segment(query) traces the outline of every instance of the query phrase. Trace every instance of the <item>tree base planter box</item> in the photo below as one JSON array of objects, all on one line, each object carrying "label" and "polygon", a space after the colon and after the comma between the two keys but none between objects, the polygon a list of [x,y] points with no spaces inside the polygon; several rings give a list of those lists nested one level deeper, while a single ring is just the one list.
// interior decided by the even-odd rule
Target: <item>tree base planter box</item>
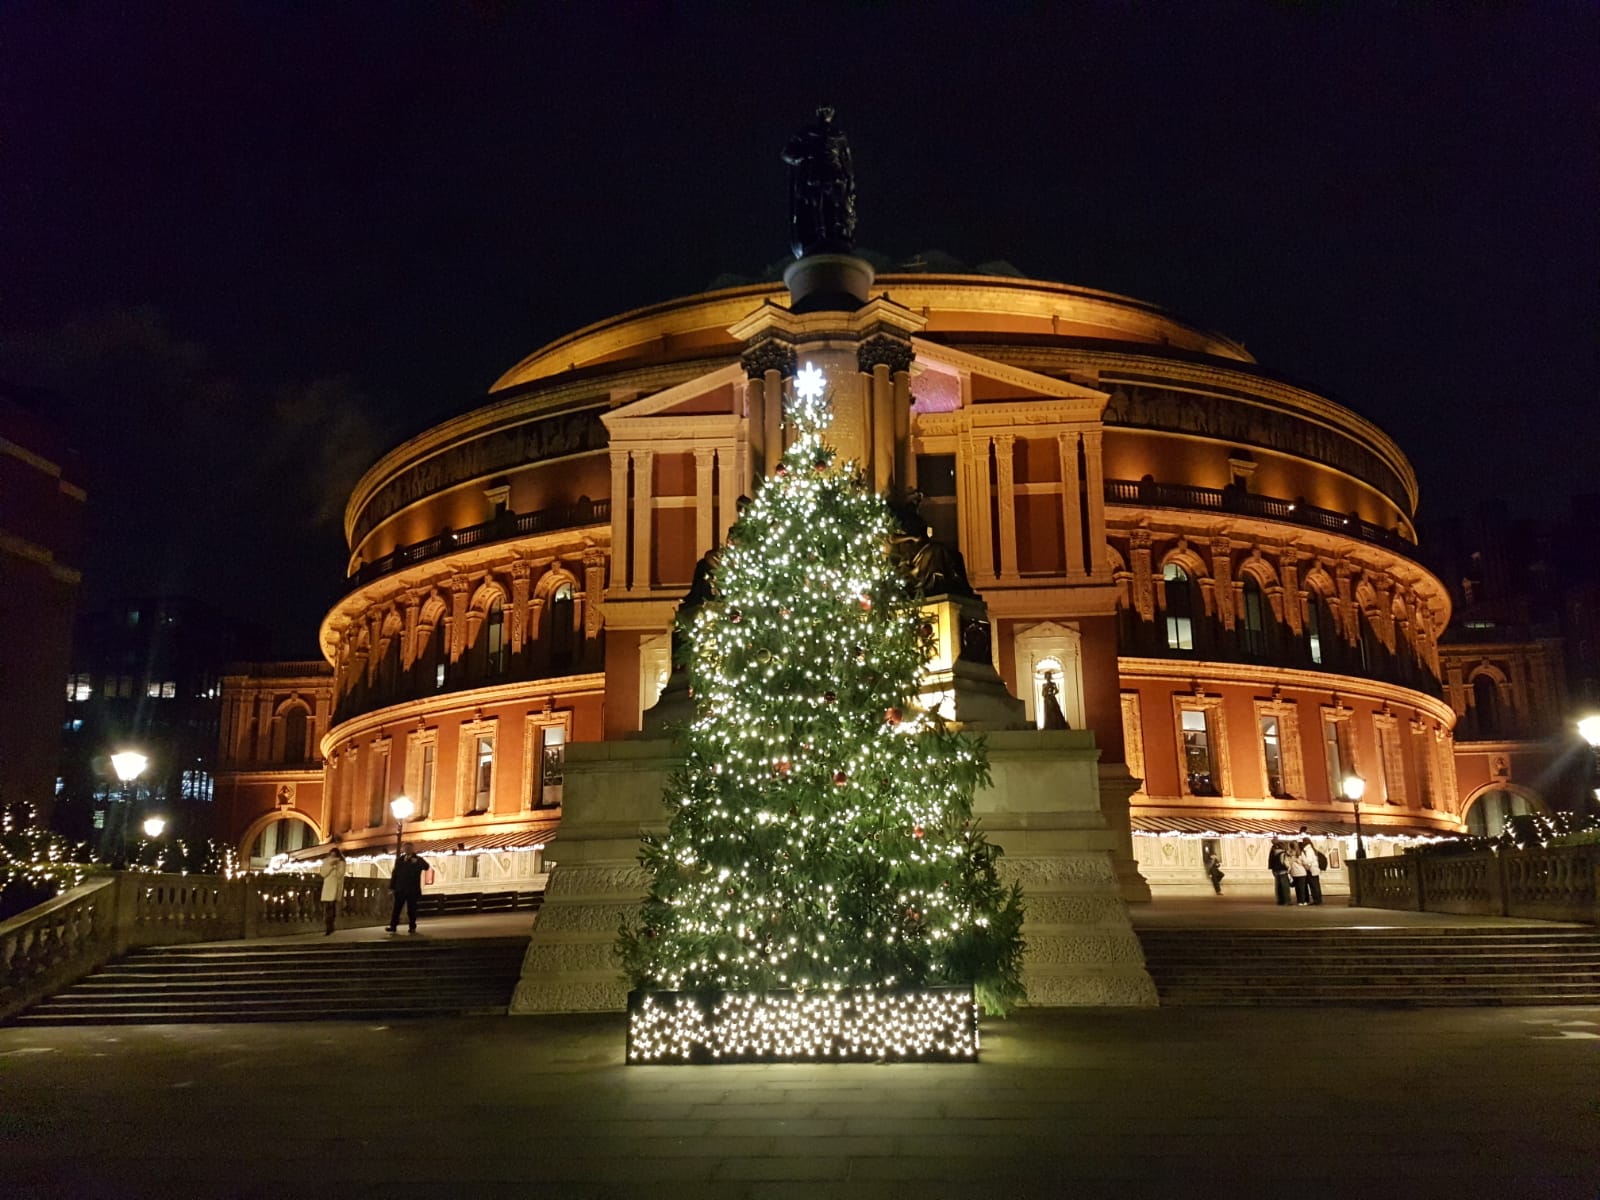
[{"label": "tree base planter box", "polygon": [[976,1004],[971,987],[935,987],[912,990],[851,989],[842,991],[696,992],[634,991],[629,996],[626,1062],[630,1065],[661,1065],[805,1062],[976,1062],[979,1048]]}]

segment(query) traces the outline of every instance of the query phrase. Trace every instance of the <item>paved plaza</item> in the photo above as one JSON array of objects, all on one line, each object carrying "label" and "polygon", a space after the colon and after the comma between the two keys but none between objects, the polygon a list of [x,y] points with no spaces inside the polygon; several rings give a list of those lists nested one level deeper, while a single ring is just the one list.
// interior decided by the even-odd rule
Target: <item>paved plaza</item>
[{"label": "paved plaza", "polygon": [[415,1022],[0,1029],[0,1196],[23,1198],[232,1197],[563,1197],[1187,1197],[1232,1196],[1594,1198],[1600,1194],[1600,1009],[1238,1010],[1031,1011],[985,1026],[981,1064],[625,1068],[621,1016],[446,1019]]}]

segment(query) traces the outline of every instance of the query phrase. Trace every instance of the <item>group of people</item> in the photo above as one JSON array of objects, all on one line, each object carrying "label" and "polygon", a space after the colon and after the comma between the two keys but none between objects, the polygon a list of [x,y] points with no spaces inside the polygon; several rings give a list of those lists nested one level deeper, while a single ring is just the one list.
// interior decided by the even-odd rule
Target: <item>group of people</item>
[{"label": "group of people", "polygon": [[[408,843],[394,865],[389,884],[393,897],[393,906],[386,932],[395,933],[403,909],[408,919],[409,932],[416,933],[417,908],[422,892],[423,875],[431,869],[426,859],[417,854],[414,844]],[[332,935],[336,925],[338,905],[342,897],[347,868],[347,859],[337,844],[331,846],[319,870],[322,881],[321,897],[325,918],[325,935]]]},{"label": "group of people", "polygon": [[1278,905],[1321,905],[1323,901],[1321,875],[1328,865],[1326,854],[1316,848],[1308,835],[1295,838],[1274,838],[1268,857],[1268,865],[1274,877],[1276,901]]}]

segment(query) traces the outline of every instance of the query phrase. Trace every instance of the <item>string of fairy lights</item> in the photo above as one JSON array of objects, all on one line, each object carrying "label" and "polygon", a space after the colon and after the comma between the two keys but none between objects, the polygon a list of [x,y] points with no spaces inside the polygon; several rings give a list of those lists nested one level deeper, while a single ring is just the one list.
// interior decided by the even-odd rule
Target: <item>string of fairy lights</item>
[{"label": "string of fairy lights", "polygon": [[817,993],[729,993],[709,998],[690,994],[642,993],[629,1013],[627,1059],[630,1065],[764,1061],[976,1061],[981,1042],[970,988],[942,988],[896,993],[862,989],[845,996]]},{"label": "string of fairy lights", "polygon": [[[639,927],[625,931],[619,946],[636,987],[676,992],[839,994],[851,988],[906,989],[975,982],[985,1003],[999,1008],[1019,994],[1020,906],[993,871],[994,850],[971,825],[971,796],[989,776],[980,743],[946,728],[918,702],[919,682],[933,651],[933,630],[890,552],[894,513],[863,481],[854,462],[841,463],[822,438],[830,408],[823,373],[809,362],[798,374],[787,417],[793,440],[778,467],[736,523],[716,561],[715,594],[684,623],[695,712],[682,736],[686,762],[667,790],[672,819],[665,836],[647,841],[643,858],[654,880]],[[762,1017],[763,1029],[789,1009],[780,1005]]]}]

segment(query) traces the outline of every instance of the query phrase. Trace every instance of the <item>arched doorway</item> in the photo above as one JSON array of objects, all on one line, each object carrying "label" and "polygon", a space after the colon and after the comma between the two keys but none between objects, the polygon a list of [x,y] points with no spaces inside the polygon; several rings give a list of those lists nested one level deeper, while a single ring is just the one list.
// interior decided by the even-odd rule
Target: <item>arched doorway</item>
[{"label": "arched doorway", "polygon": [[251,869],[262,869],[269,865],[274,857],[295,852],[318,843],[321,839],[321,833],[309,819],[294,813],[282,812],[258,822],[242,841],[241,848],[242,866]]},{"label": "arched doorway", "polygon": [[1505,821],[1511,817],[1541,812],[1544,808],[1537,798],[1505,785],[1497,785],[1485,789],[1470,800],[1465,815],[1468,835],[1482,837],[1495,837],[1501,834]]}]

